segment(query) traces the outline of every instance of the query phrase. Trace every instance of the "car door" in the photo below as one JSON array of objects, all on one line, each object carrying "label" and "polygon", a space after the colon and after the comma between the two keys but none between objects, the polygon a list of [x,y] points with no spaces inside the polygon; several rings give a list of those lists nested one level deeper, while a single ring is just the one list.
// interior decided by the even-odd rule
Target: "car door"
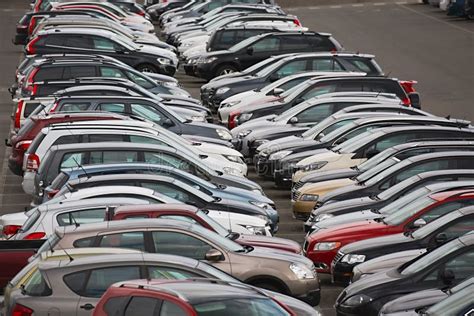
[{"label": "car door", "polygon": [[266,36],[268,37],[263,38],[241,50],[238,54],[238,61],[240,65],[240,69],[245,69],[269,57],[274,54],[278,53],[280,48],[280,37]]},{"label": "car door", "polygon": [[285,77],[298,73],[306,71],[308,68],[308,59],[299,59],[291,61],[290,61],[279,68],[274,70],[268,77],[267,75],[267,81],[269,82],[273,82]]},{"label": "car door", "polygon": [[344,71],[348,69],[346,69],[333,57],[313,57],[315,58],[310,58],[309,69],[309,70],[313,71],[330,72]]},{"label": "car door", "polygon": [[422,242],[424,247],[431,249],[435,248],[441,244],[440,242],[445,243],[450,241],[474,230],[474,217],[472,215],[468,217],[464,216],[460,217],[456,220],[450,222],[446,225],[437,230],[431,234]]},{"label": "car door", "polygon": [[[231,267],[229,259],[225,251],[217,248],[206,240],[200,238],[189,232],[179,231],[167,231],[164,230],[160,231],[152,231],[153,243],[155,248],[155,252],[163,254],[178,255],[203,261],[216,267],[231,275]],[[206,253],[212,249],[218,249],[224,256],[224,260],[216,262],[208,262],[205,258]]]}]

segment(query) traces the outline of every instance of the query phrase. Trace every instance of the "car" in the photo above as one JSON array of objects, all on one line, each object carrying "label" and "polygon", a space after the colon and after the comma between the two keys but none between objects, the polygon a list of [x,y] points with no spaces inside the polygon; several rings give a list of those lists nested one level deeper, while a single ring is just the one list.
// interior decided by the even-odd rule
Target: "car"
[{"label": "car", "polygon": [[[464,293],[468,294],[469,288],[474,290],[473,284],[474,282],[474,278],[471,277],[460,283],[455,286],[452,286],[446,289],[430,289],[409,294],[398,298],[385,304],[380,311],[381,316],[408,314],[416,315],[417,311],[422,309],[426,311],[429,307],[448,299],[455,295],[457,296],[462,295],[456,293]],[[457,303],[450,306],[458,305]]]},{"label": "car", "polygon": [[256,65],[255,69],[248,68],[240,74],[224,77],[219,77],[201,87],[201,99],[204,105],[210,106],[211,110],[216,111],[220,105],[222,101],[238,93],[244,92],[249,90],[262,88],[267,85],[284,77],[305,71],[343,71],[364,72],[368,75],[383,75],[382,71],[376,62],[374,55],[343,53],[321,53],[310,53],[286,54],[279,57],[274,57]]},{"label": "car", "polygon": [[124,37],[117,37],[114,33],[103,30],[96,30],[84,28],[72,28],[68,29],[56,28],[57,29],[42,30],[26,45],[25,50],[27,54],[73,53],[77,53],[87,49],[88,53],[96,53],[111,56],[126,63],[139,71],[157,72],[169,75],[173,75],[176,71],[178,61],[175,54],[165,49],[161,49],[153,46],[139,46]]},{"label": "car", "polygon": [[85,112],[83,113],[76,113],[72,114],[56,113],[49,115],[35,115],[29,118],[19,131],[15,134],[11,134],[11,139],[5,139],[6,144],[12,148],[11,152],[8,159],[8,165],[11,172],[17,175],[23,175],[23,162],[24,154],[31,144],[36,135],[40,133],[43,128],[61,122],[93,121],[94,120],[124,120],[128,118],[118,114],[107,112],[97,112],[89,113]]},{"label": "car", "polygon": [[242,110],[231,113],[228,120],[235,125],[239,125],[262,116],[272,114],[279,114],[286,110],[295,106],[316,96],[332,92],[347,91],[366,91],[384,93],[391,93],[396,95],[404,105],[420,108],[419,97],[416,92],[410,92],[408,95],[396,79],[364,76],[365,77],[351,76],[338,77],[336,73],[335,76],[328,78],[317,78],[310,79],[298,85],[269,101],[264,104],[257,104],[249,106]]},{"label": "car", "polygon": [[147,13],[145,9],[141,4],[137,4],[135,0],[108,0],[108,2],[110,2],[118,6],[124,10],[125,11],[137,14],[138,15],[145,17],[149,20],[150,18]]},{"label": "car", "polygon": [[[95,223],[78,227],[59,227],[49,240],[52,244],[52,249],[92,246],[102,247],[112,243],[116,246],[126,246],[141,249],[147,252],[155,252],[163,254],[175,254],[204,261],[246,283],[295,297],[314,305],[318,305],[320,296],[319,281],[311,261],[301,255],[274,249],[270,251],[257,247],[245,248],[198,225],[182,221],[158,219],[148,219],[144,220],[124,221],[113,221],[105,223]],[[154,242],[150,244],[143,243],[145,234],[150,236]],[[114,243],[112,236],[117,236],[120,240]]]},{"label": "car", "polygon": [[474,201],[473,196],[468,192],[463,192],[460,190],[453,190],[424,196],[411,205],[393,209],[390,214],[384,214],[371,220],[355,220],[350,223],[335,224],[325,228],[324,227],[316,229],[305,237],[304,249],[306,256],[312,259],[318,269],[318,272],[327,273],[331,273],[331,265],[333,261],[339,262],[338,251],[344,246],[355,242],[370,239],[376,237],[380,237],[407,232],[411,232],[438,218],[448,214],[464,206],[473,205]]},{"label": "car", "polygon": [[218,76],[242,70],[251,66],[267,58],[276,53],[282,53],[326,51],[340,51],[342,47],[330,34],[309,32],[280,32],[276,33],[267,33],[251,37],[231,47],[227,50],[218,51],[202,54],[196,62],[195,72],[197,76],[208,80]]},{"label": "car", "polygon": [[[441,214],[439,218],[433,221],[413,232],[407,232],[389,236],[373,238],[348,244],[340,249],[335,260],[331,264],[331,273],[335,282],[341,282],[345,283],[351,280],[353,268],[360,263],[373,258],[399,251],[426,249],[430,251],[439,246],[473,230],[474,226],[474,212],[470,209],[465,207],[473,204],[466,201],[466,203],[459,200],[449,205],[445,204],[444,208],[448,207],[452,210],[452,212]],[[458,190],[458,197],[465,197],[474,191],[470,190]],[[444,207],[438,206],[438,211]],[[409,261],[409,257],[405,260]]]},{"label": "car", "polygon": [[[165,315],[172,315],[194,316],[212,313],[244,313],[249,316],[270,313],[277,316],[290,315],[299,315],[290,308],[275,297],[256,288],[230,282],[211,280],[192,280],[168,281],[154,281],[142,280],[131,283],[127,282],[112,285],[106,292],[94,311],[93,316],[104,316],[113,313],[140,313],[148,314],[159,311]],[[305,312],[309,313],[312,307],[308,306]],[[115,307],[110,308],[111,304]]]},{"label": "car", "polygon": [[362,314],[370,316],[377,315],[384,304],[398,297],[422,290],[433,288],[441,288],[458,284],[468,277],[471,277],[474,270],[473,262],[474,254],[473,248],[474,234],[467,234],[439,247],[432,251],[401,267],[369,276],[358,281],[344,289],[337,299],[335,305],[338,315],[347,315]]},{"label": "car", "polygon": [[439,170],[424,172],[415,175],[402,181],[377,195],[368,196],[364,197],[331,202],[326,205],[316,207],[311,211],[311,215],[305,223],[305,232],[312,231],[312,227],[322,221],[330,219],[336,216],[368,210],[373,212],[377,212],[384,207],[419,188],[419,187],[440,182],[463,181],[467,181],[474,180],[474,170],[468,169],[448,169],[446,170]]},{"label": "car", "polygon": [[[296,183],[300,179],[307,174],[320,171],[336,169],[335,165],[339,163],[341,168],[357,165],[363,162],[390,147],[406,142],[418,140],[443,139],[457,138],[457,140],[471,140],[473,129],[469,126],[454,128],[458,122],[454,121],[445,121],[445,125],[440,121],[432,125],[426,124],[420,125],[398,126],[380,128],[376,128],[358,135],[330,150],[326,149],[319,152],[313,158],[308,156],[296,163],[295,171],[292,177],[292,182]],[[364,139],[363,143],[359,142]],[[411,128],[411,132],[407,131]],[[416,133],[412,132],[416,129]],[[350,162],[346,163],[346,159]]]},{"label": "car", "polygon": [[152,0],[153,1],[154,2],[150,2],[151,0],[147,0],[148,5],[146,9],[147,12],[154,21],[158,20],[161,15],[166,12],[173,9],[181,7],[189,3],[191,1],[185,0],[171,0],[166,2],[162,2],[156,3],[158,1]]}]

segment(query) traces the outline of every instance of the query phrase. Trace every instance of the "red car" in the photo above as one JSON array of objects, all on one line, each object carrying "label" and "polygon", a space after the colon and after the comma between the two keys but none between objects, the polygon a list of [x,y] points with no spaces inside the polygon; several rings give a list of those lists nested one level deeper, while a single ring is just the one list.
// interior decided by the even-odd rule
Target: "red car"
[{"label": "red car", "polygon": [[263,315],[286,316],[296,316],[295,312],[274,297],[254,287],[239,283],[234,283],[217,280],[190,279],[188,280],[160,280],[136,280],[117,283],[109,287],[100,300],[94,310],[93,316],[122,315],[178,315],[182,316],[215,315],[237,315],[254,316]]},{"label": "red car", "polygon": [[429,195],[415,201],[407,207],[396,211],[391,214],[376,220],[353,222],[355,223],[334,226],[324,229],[318,230],[305,237],[304,248],[304,252],[306,256],[314,262],[318,272],[325,273],[330,273],[330,266],[339,249],[345,245],[354,242],[371,238],[412,231],[427,223],[450,212],[469,205],[474,205],[474,190],[460,190],[443,192]]},{"label": "red car", "polygon": [[187,220],[198,224],[223,236],[231,239],[241,245],[245,245],[271,248],[288,251],[294,253],[302,253],[301,245],[291,240],[281,238],[255,235],[243,235],[235,233],[230,233],[224,229],[221,225],[208,216],[204,211],[192,206],[184,204],[158,204],[156,205],[138,205],[122,206],[110,211],[107,215],[109,220],[118,220],[138,218],[161,218]]},{"label": "red car", "polygon": [[7,144],[12,147],[12,150],[8,160],[8,166],[13,173],[17,175],[22,175],[23,173],[22,167],[23,167],[24,154],[32,143],[35,136],[39,134],[42,129],[53,124],[74,122],[79,121],[102,120],[115,120],[128,119],[126,117],[116,114],[105,112],[97,112],[87,113],[86,112],[73,114],[74,113],[67,113],[39,115],[31,117],[18,132],[17,134],[12,136],[9,143],[6,141]]}]

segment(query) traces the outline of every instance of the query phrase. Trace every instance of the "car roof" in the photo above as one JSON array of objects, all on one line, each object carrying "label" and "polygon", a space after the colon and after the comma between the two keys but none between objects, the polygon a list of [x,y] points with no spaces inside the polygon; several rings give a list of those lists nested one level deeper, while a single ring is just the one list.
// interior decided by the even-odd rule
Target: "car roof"
[{"label": "car roof", "polygon": [[79,27],[75,28],[67,28],[56,27],[48,29],[43,29],[38,32],[37,35],[38,36],[57,34],[78,34],[85,35],[83,34],[92,35],[96,35],[105,37],[109,38],[116,37],[116,33],[107,30],[94,28],[83,28]]},{"label": "car roof", "polygon": [[172,211],[179,211],[186,212],[195,213],[199,212],[199,209],[193,206],[185,204],[151,204],[149,205],[133,205],[119,206],[113,210],[114,215],[119,215],[125,213],[134,213],[138,212],[140,213],[149,212]]},{"label": "car roof", "polygon": [[343,57],[352,57],[371,58],[375,58],[375,56],[370,54],[353,53],[349,52],[309,52],[307,53],[300,53],[288,54],[288,56],[285,56],[285,60],[291,60],[296,58],[311,57],[316,57],[320,56],[324,57],[328,56]]},{"label": "car roof", "polygon": [[180,174],[193,176],[185,171],[180,169],[169,166],[164,165],[141,163],[115,163],[113,164],[108,164],[86,165],[82,166],[82,168],[78,167],[63,170],[61,171],[71,176],[81,175],[88,176],[84,174],[84,170],[90,173],[94,174],[96,172],[111,170],[127,170],[134,169],[141,170],[160,169],[165,170],[171,174]]},{"label": "car roof", "polygon": [[134,204],[145,204],[150,203],[141,199],[133,198],[117,197],[111,198],[102,197],[104,198],[94,198],[82,200],[63,200],[57,203],[51,203],[43,204],[35,208],[28,211],[27,214],[34,212],[34,210],[38,210],[42,212],[56,211],[66,209],[73,209],[77,207],[85,207],[103,205]]},{"label": "car roof", "polygon": [[113,247],[84,247],[82,248],[78,248],[60,249],[52,251],[50,250],[40,253],[40,260],[61,260],[70,256],[76,259],[76,257],[87,256],[101,255],[108,254],[127,254],[142,253],[142,251],[134,249]]},{"label": "car roof", "polygon": [[380,128],[374,129],[366,132],[363,134],[369,133],[371,134],[371,138],[375,138],[383,134],[395,133],[397,132],[410,130],[411,131],[415,130],[418,131],[430,130],[449,131],[457,131],[468,132],[473,133],[474,138],[474,129],[466,128],[461,128],[444,126],[428,125],[423,125],[415,126],[411,125],[409,126],[396,126]]},{"label": "car roof", "polygon": [[29,118],[35,120],[47,120],[61,118],[73,118],[78,117],[76,118],[89,117],[104,117],[104,119],[115,118],[127,121],[132,119],[130,117],[122,115],[116,113],[100,111],[94,112],[93,111],[89,112],[83,111],[85,112],[58,112],[60,113],[50,112],[35,115]]},{"label": "car roof", "polygon": [[378,117],[362,118],[357,120],[352,123],[358,126],[373,123],[389,121],[414,122],[414,124],[419,121],[433,122],[434,126],[437,123],[453,124],[453,126],[462,126],[466,127],[466,125],[461,125],[460,122],[455,121],[451,121],[445,118],[437,117],[433,116],[433,117],[426,116],[404,115],[392,114],[389,112],[383,112],[386,116]]},{"label": "car roof", "polygon": [[438,152],[423,154],[415,156],[410,157],[404,160],[414,162],[421,161],[433,158],[452,157],[456,156],[467,157],[474,157],[474,152],[466,151],[448,151],[444,152]]},{"label": "car roof", "polygon": [[156,150],[170,152],[177,152],[177,150],[166,146],[157,145],[149,144],[135,143],[113,142],[100,142],[98,143],[84,143],[70,144],[56,145],[52,146],[50,150],[54,151],[58,151],[79,150],[97,150],[101,149],[108,150],[106,149],[114,150],[112,149],[133,150]]},{"label": "car roof", "polygon": [[455,197],[459,197],[468,196],[474,197],[474,188],[469,188],[471,189],[457,189],[449,190],[441,192],[437,192],[430,195],[430,199],[431,198],[437,201],[441,201]]},{"label": "car roof", "polygon": [[414,149],[424,147],[430,147],[457,146],[474,146],[474,137],[472,141],[466,140],[461,140],[457,141],[452,139],[441,140],[427,141],[429,140],[423,141],[417,141],[406,143],[401,144],[391,147],[390,149],[397,152],[400,151],[407,149]]}]

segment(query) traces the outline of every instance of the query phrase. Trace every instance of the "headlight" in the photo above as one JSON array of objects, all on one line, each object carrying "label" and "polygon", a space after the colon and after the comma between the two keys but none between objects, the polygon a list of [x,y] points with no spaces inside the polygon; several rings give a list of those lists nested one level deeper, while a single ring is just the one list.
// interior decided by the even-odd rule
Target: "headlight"
[{"label": "headlight", "polygon": [[191,116],[191,120],[197,122],[205,122],[206,120],[207,119],[203,116]]},{"label": "headlight", "polygon": [[242,172],[241,174],[240,170],[234,168],[228,167],[224,167],[223,170],[226,174],[235,175],[242,175]]},{"label": "headlight", "polygon": [[180,85],[176,82],[163,82],[162,85],[168,87],[177,87]]},{"label": "headlight", "polygon": [[249,120],[250,120],[253,115],[253,113],[245,113],[241,114],[238,118],[239,121],[241,122],[245,122]]},{"label": "headlight", "polygon": [[230,88],[228,87],[223,87],[218,89],[217,89],[215,94],[223,94],[230,90]]},{"label": "headlight", "polygon": [[252,131],[253,130],[245,130],[247,131],[239,132],[238,136],[239,138],[243,138],[250,134]]},{"label": "headlight", "polygon": [[251,204],[264,209],[268,209],[272,208],[268,203],[256,201],[249,201],[250,204],[251,202]]},{"label": "headlight", "polygon": [[302,201],[306,201],[310,202],[310,201],[314,202],[318,200],[319,199],[319,195],[309,194],[303,194],[300,198],[299,200]]},{"label": "headlight", "polygon": [[228,131],[224,129],[216,129],[216,131],[219,137],[224,140],[231,140],[232,138],[232,134]]},{"label": "headlight", "polygon": [[221,108],[230,107],[234,106],[240,103],[241,103],[240,99],[239,101],[234,101],[226,103],[223,103],[221,106]]},{"label": "headlight", "polygon": [[261,195],[265,195],[263,191],[264,190],[258,189],[252,189],[252,192],[257,193]]},{"label": "headlight", "polygon": [[246,228],[246,229],[254,235],[266,235],[266,232],[265,227],[260,226],[256,226],[244,225],[242,226]]},{"label": "headlight", "polygon": [[181,45],[183,47],[188,47],[193,46],[195,42],[193,41],[189,41],[191,42],[187,42]]},{"label": "headlight", "polygon": [[243,164],[243,162],[240,156],[228,155],[224,155],[225,158],[230,161],[236,163]]},{"label": "headlight", "polygon": [[358,294],[350,297],[342,303],[345,305],[352,306],[357,306],[369,303],[370,302],[373,300],[372,298],[366,295],[362,294]]},{"label": "headlight", "polygon": [[270,155],[269,160],[278,160],[282,159],[286,157],[292,153],[292,151],[280,151]]},{"label": "headlight", "polygon": [[317,215],[314,219],[314,222],[320,222],[331,218],[335,216],[332,214],[319,214],[321,215]]},{"label": "headlight", "polygon": [[272,222],[267,216],[263,215],[257,215],[255,216],[263,220],[268,224],[272,223]]},{"label": "headlight", "polygon": [[353,265],[351,264],[362,263],[365,261],[366,256],[364,255],[351,254],[347,254],[342,258],[341,262],[347,263]]},{"label": "headlight", "polygon": [[309,171],[321,169],[323,167],[329,162],[326,161],[323,161],[319,162],[304,166],[301,170],[303,170],[305,172],[309,172]]},{"label": "headlight", "polygon": [[320,243],[316,243],[313,248],[314,251],[327,251],[335,249],[340,247],[342,243],[338,242],[322,242]]},{"label": "headlight", "polygon": [[170,59],[166,58],[157,58],[157,60],[160,64],[167,65],[171,64],[172,63]]},{"label": "headlight", "polygon": [[270,141],[266,139],[259,139],[255,141],[254,142],[253,147],[258,147]]},{"label": "headlight", "polygon": [[210,57],[208,58],[203,58],[198,61],[201,63],[206,64],[211,63],[216,60],[217,60],[217,57]]},{"label": "headlight", "polygon": [[292,272],[297,276],[297,278],[301,280],[306,279],[313,279],[315,278],[315,274],[311,269],[304,265],[297,263],[291,263],[289,267]]}]

